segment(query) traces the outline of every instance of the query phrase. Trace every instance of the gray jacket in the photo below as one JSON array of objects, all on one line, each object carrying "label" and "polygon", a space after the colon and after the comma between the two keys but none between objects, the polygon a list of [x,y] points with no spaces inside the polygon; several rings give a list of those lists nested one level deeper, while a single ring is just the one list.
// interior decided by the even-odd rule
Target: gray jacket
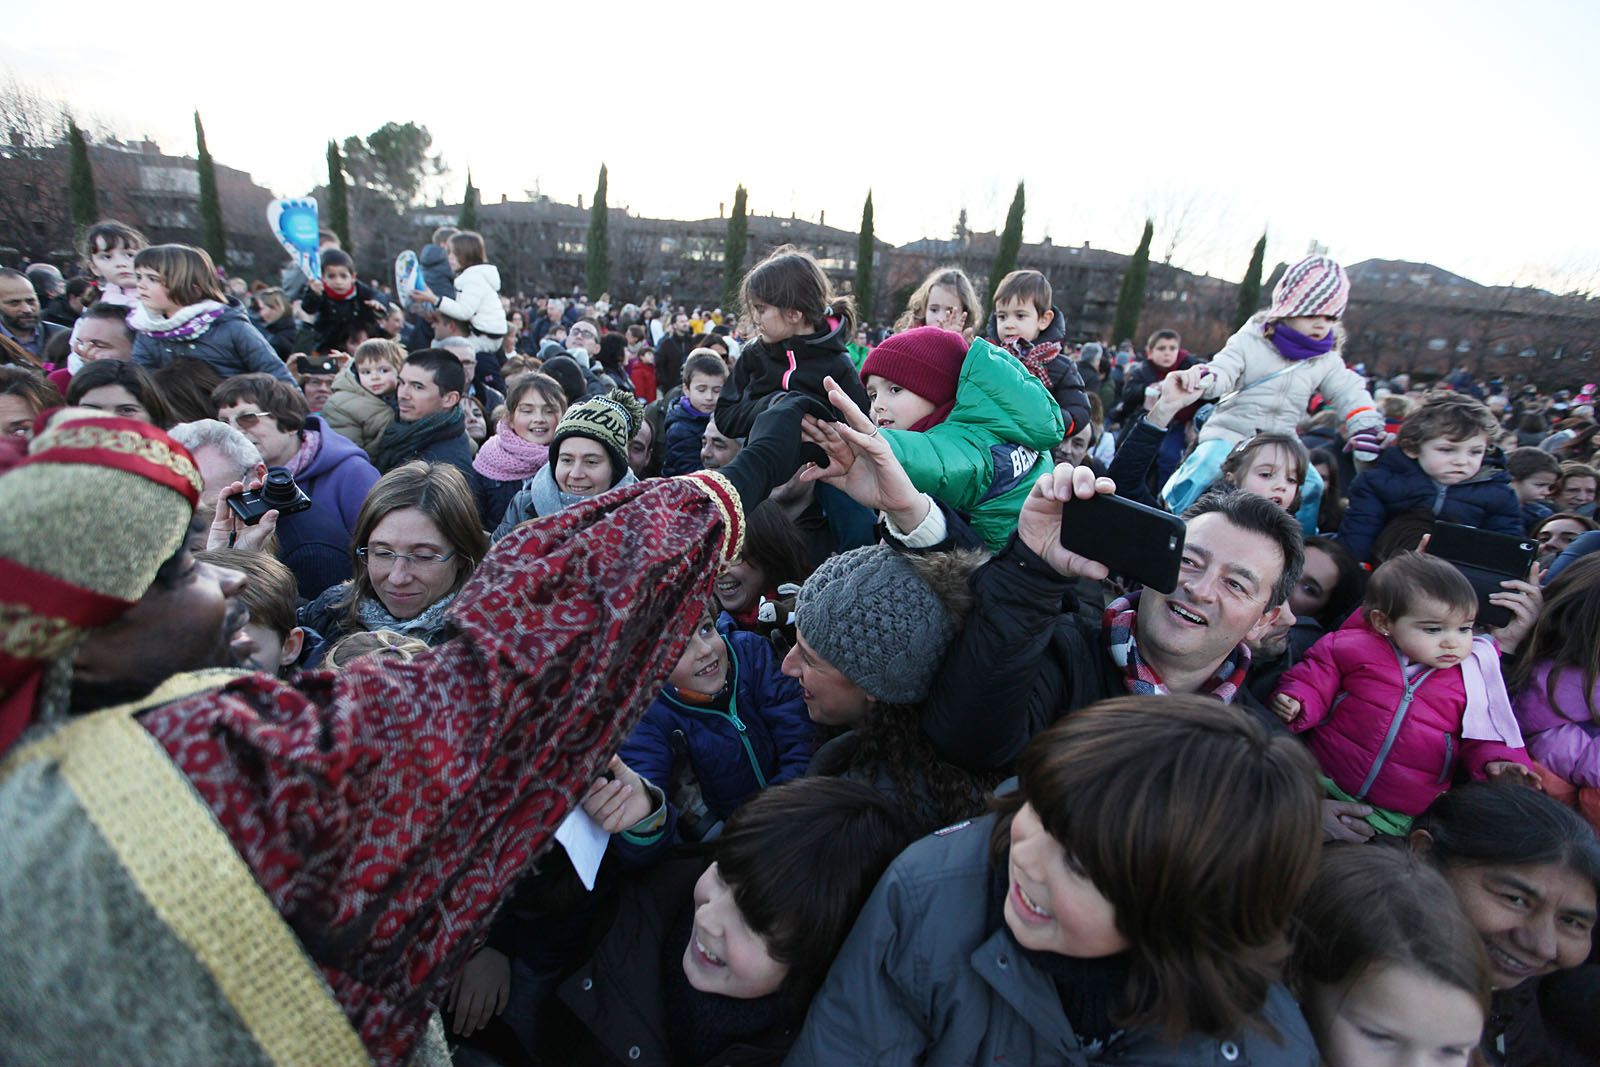
[{"label": "gray jacket", "polygon": [[1162,1041],[1158,1031],[1139,1029],[1116,1036],[1092,1062],[1068,1023],[1052,978],[1032,964],[1003,923],[997,931],[989,927],[991,870],[988,845],[996,817],[992,815],[941,831],[914,844],[889,868],[866,905],[813,1003],[786,1067],[850,1063],[858,1065],[979,1065],[1054,1064],[1082,1067],[1101,1060],[1127,1067],[1315,1067],[1319,1056],[1300,1011],[1285,989],[1274,985],[1260,1017],[1280,1034],[1278,1042],[1254,1028],[1228,1041],[1194,1034],[1173,1045]]}]

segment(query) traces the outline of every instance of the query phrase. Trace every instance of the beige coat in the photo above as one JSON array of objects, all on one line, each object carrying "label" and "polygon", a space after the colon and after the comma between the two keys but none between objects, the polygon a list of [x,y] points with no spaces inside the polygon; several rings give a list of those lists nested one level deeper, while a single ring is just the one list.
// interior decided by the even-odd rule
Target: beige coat
[{"label": "beige coat", "polygon": [[1263,331],[1265,313],[1258,313],[1236,332],[1210,362],[1212,374],[1207,380],[1204,395],[1218,405],[1199,434],[1199,440],[1244,441],[1262,431],[1294,433],[1298,422],[1305,417],[1310,399],[1320,392],[1329,407],[1345,421],[1347,434],[1366,428],[1383,429],[1384,421],[1360,376],[1346,367],[1339,348],[1300,362],[1284,359]]},{"label": "beige coat", "polygon": [[393,409],[380,397],[373,394],[359,383],[353,363],[347,369],[336,377],[330,398],[320,413],[325,425],[349,439],[369,454],[395,416]]}]

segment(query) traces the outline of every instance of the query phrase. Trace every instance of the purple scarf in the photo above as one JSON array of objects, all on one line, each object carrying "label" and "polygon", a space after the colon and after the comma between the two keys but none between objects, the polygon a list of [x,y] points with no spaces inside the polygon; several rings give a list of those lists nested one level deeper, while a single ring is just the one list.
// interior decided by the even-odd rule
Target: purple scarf
[{"label": "purple scarf", "polygon": [[537,472],[548,460],[548,447],[523,439],[514,432],[508,418],[501,421],[495,434],[484,443],[473,460],[473,467],[478,473],[496,481],[524,480]]},{"label": "purple scarf", "polygon": [[1331,351],[1335,344],[1335,337],[1332,330],[1320,341],[1312,339],[1287,326],[1282,320],[1273,324],[1272,341],[1281,356],[1289,361],[1302,361]]}]

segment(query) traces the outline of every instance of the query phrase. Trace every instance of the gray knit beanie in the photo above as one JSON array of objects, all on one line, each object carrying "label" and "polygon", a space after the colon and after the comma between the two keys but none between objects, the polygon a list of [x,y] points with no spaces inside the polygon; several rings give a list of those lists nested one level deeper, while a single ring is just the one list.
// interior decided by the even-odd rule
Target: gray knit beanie
[{"label": "gray knit beanie", "polygon": [[874,698],[889,703],[914,704],[926,698],[937,668],[955,634],[958,621],[943,601],[902,555],[882,543],[830,557],[805,581],[796,600],[796,626],[807,644],[828,663]]}]

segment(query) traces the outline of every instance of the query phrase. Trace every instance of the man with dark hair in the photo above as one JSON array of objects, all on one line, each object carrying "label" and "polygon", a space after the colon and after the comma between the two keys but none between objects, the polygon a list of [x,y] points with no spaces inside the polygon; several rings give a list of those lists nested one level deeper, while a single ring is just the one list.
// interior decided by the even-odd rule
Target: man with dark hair
[{"label": "man with dark hair", "polygon": [[51,339],[66,330],[62,326],[44,321],[41,316],[41,303],[33,285],[28,276],[14,269],[0,268],[0,334],[26,351],[37,360],[41,359]]},{"label": "man with dark hair", "polygon": [[72,347],[86,364],[107,358],[127,362],[132,360],[132,348],[135,336],[134,330],[128,324],[128,309],[124,306],[107,303],[96,303],[88,308],[78,321]]},{"label": "man with dark hair", "polygon": [[1229,491],[1208,492],[1185,515],[1187,534],[1178,586],[1170,595],[1147,588],[1111,603],[1100,625],[1059,609],[1076,578],[1105,579],[1106,566],[1063,549],[1059,541],[1064,512],[1077,500],[1115,491],[1114,483],[1085,467],[1062,467],[1041,477],[1024,503],[1014,539],[973,577],[974,605],[925,706],[924,727],[937,748],[953,761],[980,771],[1009,767],[1032,737],[1063,716],[1103,699],[1131,694],[1202,693],[1243,708],[1271,727],[1274,719],[1243,686],[1251,655],[1246,645],[1270,630],[1303,569],[1303,536],[1292,516],[1263,497]]},{"label": "man with dark hair", "polygon": [[78,277],[66,282],[64,290],[46,303],[43,314],[44,320],[70,329],[84,312],[92,286],[88,278]]},{"label": "man with dark hair", "polygon": [[416,459],[453,464],[471,481],[473,454],[461,406],[466,387],[465,371],[459,358],[447,349],[431,348],[412,353],[402,368],[397,392],[398,418],[391,423],[372,450],[373,461],[382,473]]},{"label": "man with dark hair", "polygon": [[659,390],[663,396],[680,385],[683,365],[695,347],[693,332],[689,315],[680,309],[672,318],[670,332],[661,342],[657,350],[656,363]]}]

